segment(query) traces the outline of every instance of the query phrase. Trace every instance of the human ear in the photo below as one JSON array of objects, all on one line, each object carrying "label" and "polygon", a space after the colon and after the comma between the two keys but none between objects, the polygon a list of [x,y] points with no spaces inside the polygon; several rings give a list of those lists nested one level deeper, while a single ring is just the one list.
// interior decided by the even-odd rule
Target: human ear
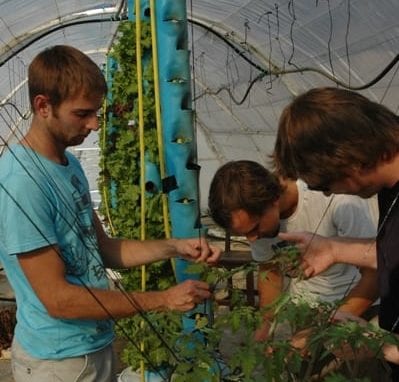
[{"label": "human ear", "polygon": [[51,105],[47,96],[41,95],[37,95],[34,99],[33,105],[34,107],[34,113],[40,115],[45,118],[48,116],[50,111]]},{"label": "human ear", "polygon": [[354,170],[358,174],[362,176],[367,175],[369,175],[374,169],[375,171],[375,166],[365,165],[359,165],[361,166],[356,166]]}]

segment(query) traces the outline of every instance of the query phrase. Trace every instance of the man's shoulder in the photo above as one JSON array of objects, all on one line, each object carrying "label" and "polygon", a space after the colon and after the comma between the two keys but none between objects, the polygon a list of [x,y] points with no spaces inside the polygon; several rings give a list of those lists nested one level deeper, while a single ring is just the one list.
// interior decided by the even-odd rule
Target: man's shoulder
[{"label": "man's shoulder", "polygon": [[355,206],[361,208],[365,208],[370,204],[374,203],[374,198],[366,199],[355,195],[341,194],[334,194],[334,197],[332,201],[333,206]]},{"label": "man's shoulder", "polygon": [[8,149],[0,158],[0,181],[3,191],[7,190],[13,194],[21,192],[25,193],[30,192],[34,192],[34,185],[37,184],[42,183],[41,178],[45,179],[46,177],[37,165],[31,155],[24,150],[17,146],[18,147]]},{"label": "man's shoulder", "polygon": [[33,160],[33,156],[32,151],[18,144],[14,144],[7,147],[0,157],[0,167],[3,169],[13,167],[17,169],[20,168],[28,167]]},{"label": "man's shoulder", "polygon": [[303,201],[304,202],[311,206],[315,205],[318,207],[323,206],[327,206],[330,202],[332,196],[327,196],[322,193],[322,192],[309,189],[307,185],[307,184],[302,181],[298,181],[297,183],[298,189],[298,194],[299,202]]},{"label": "man's shoulder", "polygon": [[23,173],[24,166],[28,165],[24,156],[17,153],[18,149],[11,148],[7,148],[5,152],[1,155],[0,160],[0,178],[2,181],[2,183],[7,182],[15,178],[22,177]]}]

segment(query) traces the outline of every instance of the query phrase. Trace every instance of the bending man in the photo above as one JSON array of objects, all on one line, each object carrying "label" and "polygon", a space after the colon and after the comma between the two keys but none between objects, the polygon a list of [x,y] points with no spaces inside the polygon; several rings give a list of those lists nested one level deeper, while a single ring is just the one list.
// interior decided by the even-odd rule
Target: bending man
[{"label": "bending man", "polygon": [[[233,234],[245,236],[250,242],[253,259],[260,262],[258,280],[259,304],[262,307],[269,305],[280,295],[284,288],[285,281],[289,281],[288,290],[291,295],[306,296],[309,301],[322,301],[331,302],[346,299],[339,310],[361,316],[377,298],[375,271],[368,269],[362,269],[361,275],[356,267],[345,264],[337,264],[316,277],[306,280],[296,277],[284,281],[284,276],[273,262],[274,254],[271,247],[279,240],[276,236],[280,230],[284,232],[302,230],[316,231],[324,235],[334,236],[376,237],[376,221],[373,221],[370,211],[370,202],[354,196],[337,195],[326,197],[320,192],[310,190],[304,182],[275,176],[260,164],[245,160],[227,162],[217,170],[211,183],[209,195],[209,204],[210,214],[216,223]],[[269,314],[264,325],[255,335],[258,340],[267,339],[271,318]]]},{"label": "bending man", "polygon": [[[399,333],[399,300],[397,294],[399,287],[399,147],[399,118],[387,108],[357,93],[337,88],[315,88],[297,97],[285,108],[280,119],[274,155],[276,165],[281,173],[289,177],[299,177],[312,187],[328,195],[332,193],[357,195],[366,198],[378,193],[379,213],[379,225],[376,243],[372,240],[346,240],[340,239],[328,240],[317,237],[310,244],[309,235],[285,235],[286,239],[296,241],[301,248],[306,251],[305,271],[307,275],[315,274],[325,269],[334,262],[342,262],[377,268],[378,272],[380,302],[379,323],[382,328],[395,333]],[[386,359],[392,362],[392,379],[399,382],[399,352],[396,346],[388,346],[384,348]]]}]

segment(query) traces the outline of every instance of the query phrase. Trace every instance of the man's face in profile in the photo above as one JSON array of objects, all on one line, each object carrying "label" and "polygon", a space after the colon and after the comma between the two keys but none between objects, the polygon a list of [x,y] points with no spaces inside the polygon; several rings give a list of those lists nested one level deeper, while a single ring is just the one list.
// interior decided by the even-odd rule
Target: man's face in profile
[{"label": "man's face in profile", "polygon": [[278,205],[278,202],[274,202],[271,206],[264,211],[261,215],[257,215],[249,214],[245,209],[239,209],[232,212],[231,217],[231,233],[237,235],[246,237],[250,242],[262,238],[271,238],[278,235],[280,224],[280,213]]}]

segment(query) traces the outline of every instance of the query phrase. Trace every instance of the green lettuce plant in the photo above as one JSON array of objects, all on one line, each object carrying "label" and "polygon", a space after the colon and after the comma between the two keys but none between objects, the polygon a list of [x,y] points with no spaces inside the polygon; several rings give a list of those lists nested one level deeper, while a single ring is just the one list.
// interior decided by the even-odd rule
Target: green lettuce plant
[{"label": "green lettuce plant", "polygon": [[[145,238],[150,239],[165,238],[161,191],[151,186],[151,191],[142,195],[140,185],[140,155],[137,101],[138,97],[135,37],[135,24],[129,21],[120,23],[115,42],[110,53],[110,66],[106,74],[110,83],[104,122],[100,133],[101,159],[101,171],[99,181],[99,187],[103,196],[100,210],[106,226],[113,236],[134,239],[141,239],[141,198],[145,198]],[[159,337],[165,336],[167,341],[172,333],[181,331],[181,321],[178,313],[149,313],[145,319],[139,315],[119,321],[117,331],[119,336],[129,338],[122,353],[123,360],[135,370],[139,368],[141,359],[145,361],[145,367],[149,369],[163,368],[168,362],[169,353],[166,346]],[[142,35],[144,98],[143,96],[144,117],[144,137],[146,158],[155,166],[159,166],[158,147],[155,118],[153,74],[151,56],[151,36],[149,23],[143,23]],[[161,261],[145,267],[145,280],[146,290],[163,290],[175,284],[175,278],[171,261]],[[142,290],[142,268],[138,267],[131,270],[120,270],[122,287],[127,290]],[[167,333],[158,325],[160,336],[152,335],[153,329],[148,323],[159,323],[168,328]],[[145,344],[143,350],[140,349],[141,343]],[[132,340],[138,345],[133,347]]]}]

